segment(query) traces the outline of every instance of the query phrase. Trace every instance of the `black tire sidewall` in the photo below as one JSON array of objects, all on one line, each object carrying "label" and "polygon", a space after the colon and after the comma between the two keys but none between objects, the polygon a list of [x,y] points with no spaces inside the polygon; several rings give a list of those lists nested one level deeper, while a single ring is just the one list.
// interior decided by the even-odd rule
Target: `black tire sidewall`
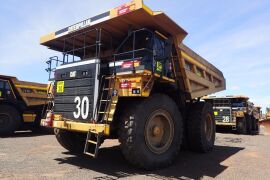
[{"label": "black tire sidewall", "polygon": [[84,140],[83,142],[81,138],[79,138],[78,134],[75,133],[77,132],[71,132],[63,129],[59,129],[55,128],[54,131],[54,133],[59,144],[67,150],[73,153],[82,153],[84,149]]},{"label": "black tire sidewall", "polygon": [[202,140],[204,145],[205,143],[205,152],[211,151],[214,146],[215,138],[216,127],[214,115],[212,106],[208,103],[205,103],[202,113],[202,118],[204,122],[209,114],[210,117],[211,115],[212,125],[212,132],[210,142],[208,139],[207,141],[206,135],[204,130],[205,126],[205,124],[203,121],[201,130],[202,131],[201,133],[205,135],[202,135]]},{"label": "black tire sidewall", "polygon": [[247,133],[246,118],[244,117],[240,118],[238,118],[237,121],[237,130],[239,134],[246,134]]},{"label": "black tire sidewall", "polygon": [[[152,104],[157,98],[150,103],[146,103],[143,108],[139,108],[139,110],[136,114],[135,117],[136,121],[139,121],[135,124],[137,125],[136,130],[138,137],[135,141],[136,146],[140,147],[138,150],[142,152],[140,154],[144,156],[143,158],[148,159],[147,161],[151,161],[155,160],[158,164],[167,160],[171,154],[173,154],[175,150],[175,146],[179,146],[177,144],[182,141],[182,131],[181,133],[178,127],[181,127],[180,122],[178,118],[180,114],[176,112],[172,109],[175,108],[168,102],[165,101],[167,100],[162,100],[163,97],[161,97],[160,101],[165,103],[162,105],[158,105]],[[173,122],[174,130],[174,135],[171,146],[170,147],[165,153],[159,155],[155,154],[149,149],[145,143],[145,137],[144,133],[145,129],[146,121],[151,113],[148,112],[153,112],[160,109],[163,109],[169,113]]]},{"label": "black tire sidewall", "polygon": [[[188,147],[193,151],[205,153],[213,150],[215,139],[215,135],[216,129],[213,108],[211,104],[206,102],[197,102],[190,105],[188,113],[189,111],[187,122],[187,135]],[[212,132],[210,140],[207,140],[206,134],[205,131],[205,122],[206,118],[209,114],[211,116],[212,124]]]},{"label": "black tire sidewall", "polygon": [[[131,113],[131,117],[134,119],[134,123],[132,131],[132,144],[130,144],[131,149],[128,152],[133,154],[131,155],[138,158],[137,159],[128,157],[127,158],[128,154],[124,154],[127,160],[128,160],[133,164],[145,169],[155,169],[166,166],[172,163],[179,151],[182,140],[183,133],[182,124],[183,122],[182,117],[175,102],[166,95],[159,94],[155,94],[139,103],[140,104],[136,107],[133,106],[133,113]],[[145,137],[145,127],[147,120],[151,114],[155,111],[160,109],[165,110],[170,115],[173,122],[174,130],[174,136],[171,144],[167,151],[161,154],[156,154],[151,151],[146,144]],[[128,148],[127,146],[122,148]]]},{"label": "black tire sidewall", "polygon": [[19,112],[13,107],[9,105],[0,105],[0,113],[3,113],[9,116],[10,118],[9,122],[5,127],[0,129],[0,134],[7,135],[14,133],[21,125],[21,117]]}]

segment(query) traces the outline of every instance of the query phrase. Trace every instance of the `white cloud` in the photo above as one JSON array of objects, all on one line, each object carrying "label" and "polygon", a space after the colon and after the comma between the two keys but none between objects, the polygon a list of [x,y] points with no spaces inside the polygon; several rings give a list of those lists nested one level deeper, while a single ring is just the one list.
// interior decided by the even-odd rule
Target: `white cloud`
[{"label": "white cloud", "polygon": [[233,91],[241,89],[239,88],[241,87],[234,85],[236,86],[232,86],[229,88],[227,88]]}]

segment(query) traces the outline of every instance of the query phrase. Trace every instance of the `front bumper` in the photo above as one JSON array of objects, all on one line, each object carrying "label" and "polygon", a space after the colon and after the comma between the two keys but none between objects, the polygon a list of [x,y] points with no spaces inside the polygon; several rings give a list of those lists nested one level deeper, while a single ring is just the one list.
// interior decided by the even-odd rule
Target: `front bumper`
[{"label": "front bumper", "polygon": [[[87,133],[89,130],[94,131],[98,133],[102,133],[105,135],[109,136],[110,134],[110,126],[107,124],[99,124],[89,123],[85,123],[70,121],[58,121],[54,120],[52,124],[52,128],[56,128],[63,129],[71,131],[83,132]],[[41,126],[44,126],[46,123],[46,119],[42,119],[41,122]]]},{"label": "front bumper", "polygon": [[229,123],[225,122],[216,122],[216,125],[219,126],[236,126],[236,122],[227,122]]}]

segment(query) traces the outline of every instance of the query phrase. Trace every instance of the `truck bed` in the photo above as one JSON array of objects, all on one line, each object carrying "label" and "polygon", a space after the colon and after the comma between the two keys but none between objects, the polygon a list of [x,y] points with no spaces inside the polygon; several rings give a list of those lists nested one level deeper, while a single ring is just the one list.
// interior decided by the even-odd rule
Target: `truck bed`
[{"label": "truck bed", "polygon": [[22,98],[22,99],[28,107],[31,106],[37,106],[44,105],[47,99],[47,85],[45,84],[31,82],[23,81],[18,80],[16,77],[1,75],[0,74],[0,78],[3,79],[8,80],[10,83],[17,98]]},{"label": "truck bed", "polygon": [[178,59],[181,70],[180,71],[180,75],[183,79],[184,84],[185,88],[184,90],[188,93],[191,99],[192,99],[215,93],[226,89],[225,79],[222,72],[219,70],[213,65],[196,53],[191,49],[182,43],[178,46]]}]

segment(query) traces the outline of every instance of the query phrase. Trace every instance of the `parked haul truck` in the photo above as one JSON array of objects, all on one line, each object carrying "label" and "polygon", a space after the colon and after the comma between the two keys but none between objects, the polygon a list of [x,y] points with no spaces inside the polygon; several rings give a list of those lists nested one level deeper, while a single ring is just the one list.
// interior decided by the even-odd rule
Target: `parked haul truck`
[{"label": "parked haul truck", "polygon": [[32,129],[38,128],[40,125],[42,111],[46,103],[47,99],[47,86],[48,85],[44,84],[22,81],[19,80],[15,77],[3,75],[0,75],[0,135],[8,135],[12,133],[25,125],[31,125]]},{"label": "parked haul truck", "polygon": [[49,96],[51,100],[48,106],[46,118],[42,120],[42,125],[54,127],[56,138],[63,147],[72,152],[82,152],[93,157],[97,157],[100,144],[107,138],[118,138],[123,155],[130,163],[145,169],[154,169],[164,167],[172,163],[179,151],[184,138],[190,149],[200,152],[207,152],[213,150],[215,138],[215,122],[211,103],[201,102],[199,98],[225,89],[225,81],[222,72],[181,42],[188,33],[165,14],[159,11],[153,11],[144,4],[142,0],[135,0],[68,27],[41,37],[41,44],[49,48],[63,53],[63,58],[54,57],[47,61],[51,85]]},{"label": "parked haul truck", "polygon": [[234,130],[240,134],[259,134],[260,127],[259,122],[261,116],[261,112],[260,107],[256,106],[251,102],[250,102],[248,97],[242,95],[240,96],[228,96],[220,97],[212,96],[204,98],[205,101],[212,104],[214,108],[214,115],[216,122],[216,126],[231,127],[233,131]]}]

